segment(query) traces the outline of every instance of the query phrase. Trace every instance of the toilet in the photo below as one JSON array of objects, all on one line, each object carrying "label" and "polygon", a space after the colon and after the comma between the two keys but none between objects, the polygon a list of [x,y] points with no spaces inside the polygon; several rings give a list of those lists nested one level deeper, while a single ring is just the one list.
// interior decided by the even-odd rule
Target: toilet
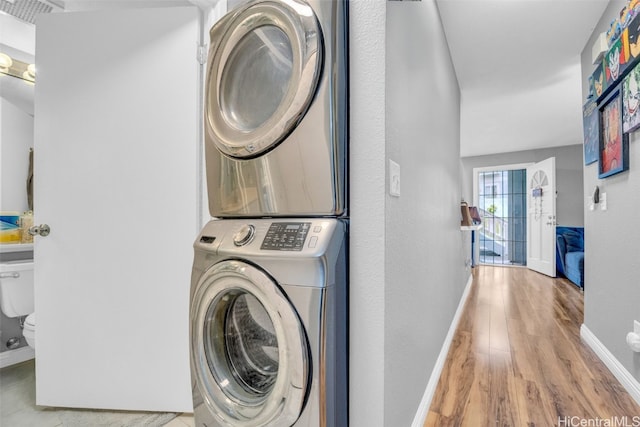
[{"label": "toilet", "polygon": [[23,334],[27,343],[29,347],[35,349],[35,313],[30,313],[26,318],[24,323]]},{"label": "toilet", "polygon": [[23,334],[29,346],[35,349],[35,324],[34,301],[34,285],[33,264],[33,260],[22,260],[18,261],[9,261],[0,263],[0,308],[4,315],[11,318],[26,316],[23,329]]}]

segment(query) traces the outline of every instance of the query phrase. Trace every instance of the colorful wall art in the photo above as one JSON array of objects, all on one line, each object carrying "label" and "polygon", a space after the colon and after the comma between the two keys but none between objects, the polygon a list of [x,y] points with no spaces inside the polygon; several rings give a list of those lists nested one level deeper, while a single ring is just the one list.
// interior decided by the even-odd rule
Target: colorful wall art
[{"label": "colorful wall art", "polygon": [[607,82],[605,77],[604,66],[603,62],[600,62],[592,74],[590,78],[590,85],[593,85],[593,90],[590,89],[591,93],[595,95],[596,98],[600,97],[603,94],[607,87]]},{"label": "colorful wall art", "polygon": [[606,54],[604,59],[606,75],[607,86],[611,86],[621,77],[622,73],[628,64],[628,49],[625,49],[625,45],[622,40],[622,38],[618,38],[612,45]]},{"label": "colorful wall art", "polygon": [[623,132],[627,133],[636,130],[640,125],[640,66],[636,66],[626,77],[623,82],[622,88],[623,104]]},{"label": "colorful wall art", "polygon": [[584,160],[586,165],[596,162],[598,158],[599,128],[599,113],[596,102],[590,101],[583,106],[583,122],[584,144]]},{"label": "colorful wall art", "polygon": [[627,170],[629,162],[628,157],[628,138],[622,129],[622,94],[619,86],[609,94],[607,98],[599,105],[600,119],[599,158],[599,178],[603,178]]}]

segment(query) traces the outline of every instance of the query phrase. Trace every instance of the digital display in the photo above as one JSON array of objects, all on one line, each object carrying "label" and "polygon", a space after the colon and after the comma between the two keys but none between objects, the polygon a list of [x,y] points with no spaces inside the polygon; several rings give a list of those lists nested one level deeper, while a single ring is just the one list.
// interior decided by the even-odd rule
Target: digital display
[{"label": "digital display", "polygon": [[261,246],[261,250],[297,251],[301,251],[304,246],[305,241],[311,225],[310,222],[283,223],[272,223],[267,232]]}]

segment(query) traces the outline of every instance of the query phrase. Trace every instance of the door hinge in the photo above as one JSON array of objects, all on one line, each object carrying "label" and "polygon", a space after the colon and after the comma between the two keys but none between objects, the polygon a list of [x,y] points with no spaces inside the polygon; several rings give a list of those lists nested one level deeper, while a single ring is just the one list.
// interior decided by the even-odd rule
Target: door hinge
[{"label": "door hinge", "polygon": [[199,45],[197,49],[197,58],[198,62],[202,65],[206,64],[207,58],[207,46],[205,45]]}]

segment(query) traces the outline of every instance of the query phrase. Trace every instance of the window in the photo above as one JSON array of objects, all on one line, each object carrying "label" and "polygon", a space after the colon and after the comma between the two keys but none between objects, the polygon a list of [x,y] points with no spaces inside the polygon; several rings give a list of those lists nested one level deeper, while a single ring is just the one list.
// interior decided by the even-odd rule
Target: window
[{"label": "window", "polygon": [[526,265],[526,222],[527,218],[526,201],[526,169],[499,169],[493,170],[484,169],[477,172],[476,198],[479,211],[483,221],[483,226],[479,233],[479,261],[483,264]]}]

